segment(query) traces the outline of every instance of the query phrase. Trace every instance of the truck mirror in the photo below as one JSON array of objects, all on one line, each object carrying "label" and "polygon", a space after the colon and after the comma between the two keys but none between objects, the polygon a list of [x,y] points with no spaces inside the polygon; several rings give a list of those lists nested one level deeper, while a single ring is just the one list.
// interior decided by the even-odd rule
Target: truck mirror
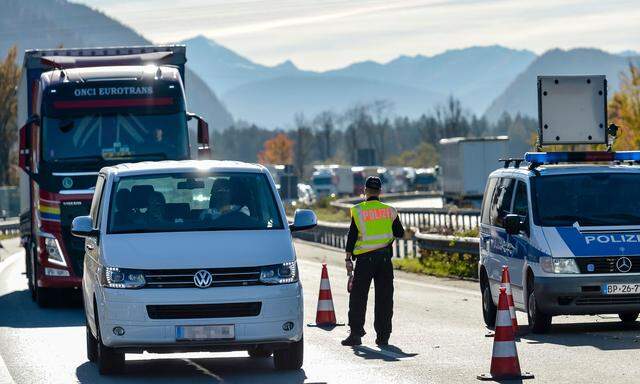
[{"label": "truck mirror", "polygon": [[32,168],[31,159],[31,132],[33,126],[40,126],[40,116],[36,114],[32,114],[27,120],[24,125],[20,128],[19,133],[19,167],[25,171],[25,172],[30,173]]},{"label": "truck mirror", "polygon": [[211,159],[211,152],[209,142],[209,132],[208,123],[203,119],[199,117],[197,126],[198,132],[197,131],[198,143],[198,159]]}]

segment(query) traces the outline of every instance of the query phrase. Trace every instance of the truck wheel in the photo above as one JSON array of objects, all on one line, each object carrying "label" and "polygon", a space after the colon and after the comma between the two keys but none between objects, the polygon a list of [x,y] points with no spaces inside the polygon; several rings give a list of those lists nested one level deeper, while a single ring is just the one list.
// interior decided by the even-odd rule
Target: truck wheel
[{"label": "truck wheel", "polygon": [[38,263],[34,260],[32,264],[32,268],[33,272],[32,274],[33,278],[32,283],[34,285],[33,292],[34,290],[35,301],[40,308],[47,308],[51,306],[53,299],[53,295],[50,289],[39,287],[37,283]]},{"label": "truck wheel", "polygon": [[271,356],[273,352],[262,347],[257,347],[249,350],[248,351],[249,356],[252,358],[267,358]]},{"label": "truck wheel", "polygon": [[623,312],[618,314],[618,315],[620,319],[623,323],[625,325],[631,325],[635,323],[640,313],[636,312]]},{"label": "truck wheel", "polygon": [[25,248],[26,275],[28,282],[28,286],[32,301],[33,300],[34,302],[36,297],[35,292],[35,286],[34,282],[35,280],[33,270],[33,265],[34,261],[33,254],[33,247],[30,249]]},{"label": "truck wheel", "polygon": [[490,284],[485,274],[483,273],[480,286],[481,286],[482,302],[482,308],[483,318],[485,323],[487,327],[492,328],[495,326],[496,316],[497,309],[493,301],[490,288]]},{"label": "truck wheel", "polygon": [[98,366],[99,375],[108,375],[121,373],[124,371],[125,359],[125,354],[113,348],[105,346],[101,341],[100,330],[97,313],[95,319],[97,329],[96,362]]},{"label": "truck wheel", "polygon": [[551,328],[552,320],[552,316],[545,314],[540,311],[536,301],[535,290],[531,287],[529,294],[527,302],[527,307],[528,323],[533,333],[540,334],[548,333]]},{"label": "truck wheel", "polygon": [[303,337],[299,341],[292,343],[286,348],[274,351],[274,365],[277,370],[297,370],[301,368],[303,363],[303,358],[304,346]]},{"label": "truck wheel", "polygon": [[91,362],[96,362],[97,358],[98,350],[97,352],[98,344],[98,340],[94,337],[88,324],[86,326],[86,345],[87,359]]}]

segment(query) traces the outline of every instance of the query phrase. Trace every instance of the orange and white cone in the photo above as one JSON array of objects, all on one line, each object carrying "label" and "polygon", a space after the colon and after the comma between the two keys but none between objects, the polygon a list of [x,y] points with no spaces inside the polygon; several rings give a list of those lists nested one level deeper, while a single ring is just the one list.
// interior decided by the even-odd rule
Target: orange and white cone
[{"label": "orange and white cone", "polygon": [[489,374],[481,374],[476,377],[481,380],[529,379],[534,378],[533,374],[527,372],[522,373],[520,368],[515,341],[515,336],[509,310],[507,295],[505,287],[500,287],[499,299],[496,320],[495,333],[492,356],[491,365]]},{"label": "orange and white cone", "polygon": [[503,266],[502,273],[501,283],[501,287],[504,287],[506,291],[509,309],[511,321],[513,326],[514,334],[518,334],[519,327],[518,325],[512,292],[510,281],[510,277],[509,273],[508,266]]},{"label": "orange and white cone", "polygon": [[317,308],[316,323],[317,326],[331,326],[336,325],[336,318],[333,303],[330,284],[326,264],[323,262],[321,276],[319,296]]}]

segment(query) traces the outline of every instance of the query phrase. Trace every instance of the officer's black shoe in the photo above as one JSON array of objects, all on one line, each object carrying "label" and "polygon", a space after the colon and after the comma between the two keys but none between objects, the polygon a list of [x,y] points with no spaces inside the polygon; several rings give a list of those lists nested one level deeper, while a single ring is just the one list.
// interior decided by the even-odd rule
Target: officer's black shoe
[{"label": "officer's black shoe", "polygon": [[375,341],[376,345],[381,346],[388,346],[389,344],[389,337],[382,337],[378,336]]},{"label": "officer's black shoe", "polygon": [[361,339],[362,338],[353,334],[350,334],[347,338],[341,341],[342,346],[358,346],[362,344]]}]

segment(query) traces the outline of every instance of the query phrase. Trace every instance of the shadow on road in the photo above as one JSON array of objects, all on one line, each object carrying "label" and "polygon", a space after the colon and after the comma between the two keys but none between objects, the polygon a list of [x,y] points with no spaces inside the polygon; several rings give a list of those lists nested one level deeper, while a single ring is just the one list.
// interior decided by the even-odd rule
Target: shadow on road
[{"label": "shadow on road", "polygon": [[204,382],[209,383],[231,382],[236,383],[274,383],[295,384],[304,383],[306,376],[304,370],[292,371],[274,371],[272,358],[257,359],[238,357],[217,358],[213,357],[186,359],[177,358],[138,360],[131,360],[127,359],[124,373],[114,377],[100,376],[95,364],[87,362],[76,368],[76,375],[79,383],[94,383],[111,382],[117,377],[118,382],[135,383],[147,383],[147,382],[176,384],[177,382],[194,383]]},{"label": "shadow on road", "polygon": [[631,325],[625,325],[620,322],[596,322],[591,323],[554,324],[549,334],[536,334],[530,333],[522,337],[521,341],[530,344],[553,344],[571,347],[592,346],[601,350],[623,350],[640,349],[640,323],[636,323]]},{"label": "shadow on road", "polygon": [[402,360],[402,359],[411,358],[418,355],[417,353],[407,353],[403,351],[397,346],[389,345],[376,349],[369,347],[361,345],[362,346],[356,346],[352,348],[355,355],[362,358],[366,360],[374,359],[381,360],[389,362],[394,362]]},{"label": "shadow on road", "polygon": [[36,303],[31,300],[30,292],[27,289],[19,291],[13,291],[0,297],[0,327],[25,328],[54,327],[83,326],[85,322],[81,301],[77,292],[70,291],[64,293],[71,296],[69,301],[56,303],[52,308],[39,308]]}]

